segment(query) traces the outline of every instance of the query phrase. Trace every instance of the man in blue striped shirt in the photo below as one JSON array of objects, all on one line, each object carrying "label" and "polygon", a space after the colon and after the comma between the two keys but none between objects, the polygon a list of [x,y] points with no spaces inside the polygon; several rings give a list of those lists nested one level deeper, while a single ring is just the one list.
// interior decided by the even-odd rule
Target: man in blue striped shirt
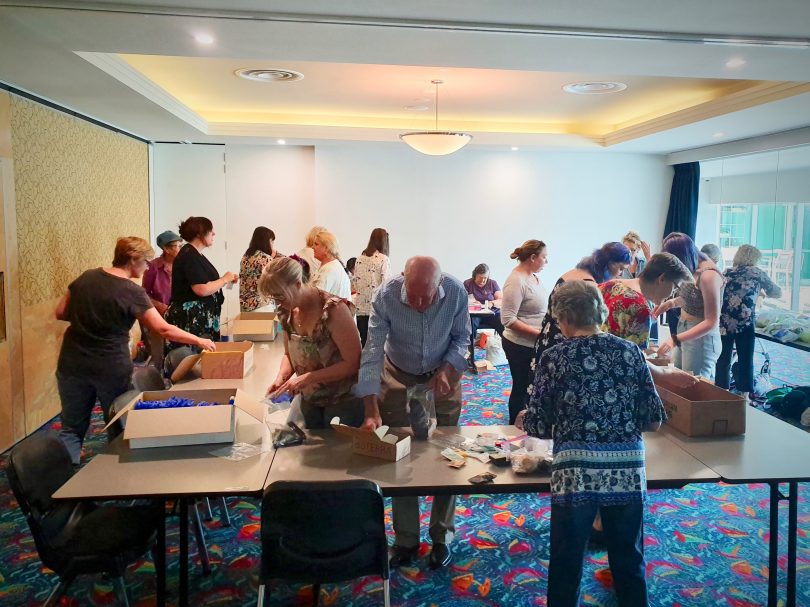
[{"label": "man in blue striped shirt", "polygon": [[[438,425],[457,425],[461,406],[461,376],[467,365],[465,355],[468,351],[471,329],[466,290],[459,280],[441,271],[438,261],[429,257],[413,257],[406,262],[404,275],[389,280],[376,291],[373,297],[367,340],[362,356],[356,394],[365,400],[365,428],[374,429],[384,424],[393,427],[410,426],[406,408],[407,387],[425,383],[434,390]],[[393,523],[396,537],[391,560],[391,567],[405,566],[413,562],[419,547],[419,510],[417,497],[402,497],[393,499]],[[455,496],[434,496],[429,532],[434,545],[430,557],[430,566],[434,569],[448,565],[452,556],[448,546],[454,535]]]}]

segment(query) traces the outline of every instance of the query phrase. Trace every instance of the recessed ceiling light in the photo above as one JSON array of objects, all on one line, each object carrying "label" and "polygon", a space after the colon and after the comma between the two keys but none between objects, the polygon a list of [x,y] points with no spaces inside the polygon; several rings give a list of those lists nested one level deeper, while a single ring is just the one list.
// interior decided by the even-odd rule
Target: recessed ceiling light
[{"label": "recessed ceiling light", "polygon": [[713,138],[721,138],[725,135],[724,134],[723,132],[716,132],[714,133],[713,134]]},{"label": "recessed ceiling light", "polygon": [[281,145],[285,145],[286,143],[287,142],[283,139],[278,139],[277,142],[277,144]]},{"label": "recessed ceiling light", "polygon": [[746,60],[738,57],[737,58],[733,58],[727,61],[725,64],[726,67],[732,69],[738,68],[743,66],[746,64]]},{"label": "recessed ceiling light", "polygon": [[213,36],[209,34],[205,33],[198,33],[193,35],[196,42],[200,44],[207,45],[213,44],[215,40]]},{"label": "recessed ceiling light", "polygon": [[418,105],[410,105],[404,106],[404,109],[411,111],[426,111],[430,108],[429,107],[428,105],[420,104]]},{"label": "recessed ceiling light", "polygon": [[291,70],[271,68],[273,69],[256,69],[245,68],[234,71],[235,75],[248,80],[263,82],[293,82],[298,81],[304,78],[303,74]]},{"label": "recessed ceiling light", "polygon": [[520,149],[516,146],[512,146],[511,149],[511,151],[517,151]]},{"label": "recessed ceiling light", "polygon": [[616,82],[606,82],[585,82],[573,83],[563,86],[563,90],[569,93],[578,94],[603,94],[620,92],[627,88],[626,83]]}]

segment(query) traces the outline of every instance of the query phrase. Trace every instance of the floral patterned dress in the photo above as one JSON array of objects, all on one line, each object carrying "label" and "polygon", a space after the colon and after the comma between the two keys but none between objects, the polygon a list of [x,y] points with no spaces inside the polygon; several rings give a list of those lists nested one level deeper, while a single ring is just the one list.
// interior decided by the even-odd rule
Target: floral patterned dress
[{"label": "floral patterned dress", "polygon": [[647,348],[649,344],[649,336],[652,323],[652,304],[639,292],[629,286],[623,280],[612,280],[598,285],[608,310],[608,315],[603,330],[632,342],[642,348]]},{"label": "floral patterned dress", "polygon": [[738,333],[755,324],[756,298],[763,289],[768,297],[781,297],[781,289],[767,275],[763,270],[755,266],[736,266],[725,271],[726,286],[724,291],[720,322],[720,335],[729,335]]},{"label": "floral patterned dress", "polygon": [[264,268],[271,260],[282,255],[278,254],[274,256],[269,255],[257,249],[251,256],[243,256],[240,262],[239,289],[240,311],[245,312],[255,311],[258,308],[266,306],[271,303],[271,299],[262,295],[258,289],[258,282]]},{"label": "floral patterned dress", "polygon": [[[338,347],[331,335],[328,325],[329,310],[338,305],[347,305],[351,313],[354,314],[354,305],[347,300],[319,290],[322,302],[322,313],[312,335],[304,335],[297,331],[291,321],[290,312],[282,308],[279,312],[279,318],[288,340],[288,355],[295,373],[300,376],[308,372],[326,368],[343,360]],[[351,391],[358,378],[354,376],[325,385],[317,384],[303,388],[301,392],[304,402],[309,405],[322,406],[334,404],[351,396]]]},{"label": "floral patterned dress", "polygon": [[587,503],[609,506],[642,502],[646,491],[646,482],[642,428],[651,423],[666,420],[666,415],[642,353],[634,344],[610,334],[600,333],[595,335],[571,338],[546,350],[541,357],[535,381],[530,389],[524,426],[530,436],[554,439],[551,481],[552,503],[570,506]]}]

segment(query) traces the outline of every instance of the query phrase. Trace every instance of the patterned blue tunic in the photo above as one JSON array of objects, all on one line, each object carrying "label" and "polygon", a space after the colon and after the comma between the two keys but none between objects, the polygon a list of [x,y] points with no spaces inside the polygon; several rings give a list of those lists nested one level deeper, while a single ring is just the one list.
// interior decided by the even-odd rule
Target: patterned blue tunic
[{"label": "patterned blue tunic", "polygon": [[635,344],[606,333],[570,338],[544,351],[535,373],[535,380],[530,388],[524,427],[530,436],[554,439],[554,456],[551,479],[552,503],[570,505],[596,502],[600,505],[620,505],[643,501],[646,489],[642,428],[651,423],[665,421],[666,415],[642,353]]}]

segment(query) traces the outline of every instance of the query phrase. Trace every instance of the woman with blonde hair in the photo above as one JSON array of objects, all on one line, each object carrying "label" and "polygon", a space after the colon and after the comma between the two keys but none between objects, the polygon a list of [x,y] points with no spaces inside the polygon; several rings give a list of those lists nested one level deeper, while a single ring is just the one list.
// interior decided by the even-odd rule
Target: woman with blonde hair
[{"label": "woman with blonde hair", "polygon": [[271,398],[286,393],[302,396],[301,408],[308,429],[328,427],[331,419],[336,416],[349,425],[360,426],[364,418],[364,408],[361,400],[352,396],[352,387],[356,383],[360,362],[361,346],[358,332],[353,319],[354,306],[351,302],[333,295],[304,282],[301,263],[289,258],[279,258],[267,264],[259,281],[259,288],[262,294],[274,300],[279,310],[279,317],[284,330],[284,354],[275,381],[267,388]]},{"label": "woman with blonde hair", "polygon": [[717,386],[728,389],[730,382],[731,351],[736,347],[738,361],[735,388],[746,396],[753,392],[754,387],[753,364],[755,333],[756,299],[762,292],[768,297],[781,297],[781,289],[757,266],[763,254],[757,247],[745,244],[739,247],[733,259],[733,267],[727,270],[724,275],[726,280],[720,317],[720,330],[722,350],[715,367],[715,382]]},{"label": "woman with blonde hair", "polygon": [[512,389],[509,400],[509,423],[513,424],[518,414],[525,407],[526,393],[530,380],[530,368],[534,344],[540,332],[541,324],[547,309],[548,293],[537,275],[546,265],[548,257],[545,242],[533,239],[526,241],[512,252],[510,258],[519,261],[504,284],[501,314],[501,322],[504,326],[503,339],[504,352],[508,360],[512,379]]},{"label": "woman with blonde hair", "polygon": [[327,230],[321,230],[314,236],[312,246],[315,258],[319,262],[320,266],[310,280],[315,287],[344,299],[351,300],[351,284],[347,274],[339,258],[340,254],[338,241],[335,235]]},{"label": "woman with blonde hair", "polygon": [[313,247],[315,241],[315,237],[319,232],[327,230],[322,226],[313,226],[307,233],[305,241],[305,247],[298,251],[295,255],[307,263],[308,274],[304,274],[306,278],[310,278],[315,275],[320,266],[320,262],[315,258]]},{"label": "woman with blonde hair", "polygon": [[365,345],[368,332],[368,324],[371,311],[371,300],[374,290],[380,286],[387,278],[390,270],[389,251],[389,233],[383,228],[375,228],[371,233],[367,247],[356,260],[353,271],[352,283],[356,292],[357,323],[362,345]]},{"label": "woman with blonde hair", "polygon": [[[622,240],[622,244],[630,250],[631,260],[627,268],[624,269],[621,277],[625,279],[637,278],[643,270],[646,263],[651,257],[651,252],[649,244],[641,239],[640,235],[635,230],[629,230]],[[643,253],[643,259],[638,256],[639,252]]]},{"label": "woman with blonde hair", "polygon": [[65,333],[56,370],[57,384],[62,407],[60,435],[75,465],[79,464],[82,444],[90,423],[91,413],[98,399],[106,421],[109,417],[110,404],[120,395],[130,389],[133,366],[128,345],[130,329],[137,319],[151,331],[168,340],[193,345],[212,352],[216,345],[208,339],[198,337],[167,323],[153,305],[145,290],[132,280],[142,276],[154,254],[152,247],[142,238],[132,236],[117,239],[112,267],[87,270],[71,283],[55,309],[55,318],[71,323]]}]

